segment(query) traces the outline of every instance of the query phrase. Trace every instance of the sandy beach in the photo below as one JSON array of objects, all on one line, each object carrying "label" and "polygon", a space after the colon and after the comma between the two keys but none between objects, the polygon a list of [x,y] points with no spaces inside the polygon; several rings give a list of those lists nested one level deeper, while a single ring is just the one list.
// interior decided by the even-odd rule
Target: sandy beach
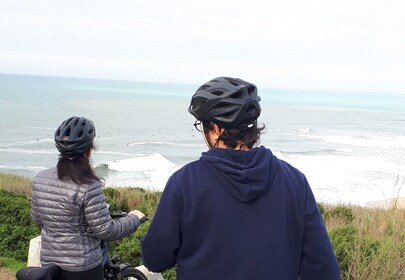
[{"label": "sandy beach", "polygon": [[376,201],[370,202],[366,204],[367,206],[368,207],[373,208],[377,208],[390,209],[392,206],[397,205],[395,206],[399,209],[405,209],[405,197],[401,197],[397,198],[394,198]]}]

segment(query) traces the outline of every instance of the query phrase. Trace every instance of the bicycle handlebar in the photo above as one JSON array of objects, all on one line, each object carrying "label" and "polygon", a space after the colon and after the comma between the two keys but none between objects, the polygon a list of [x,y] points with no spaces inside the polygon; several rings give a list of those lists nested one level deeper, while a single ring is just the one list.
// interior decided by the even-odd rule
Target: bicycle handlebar
[{"label": "bicycle handlebar", "polygon": [[[111,213],[111,216],[113,219],[118,218],[124,217],[128,215],[126,212],[123,212],[119,213]],[[149,219],[145,216],[140,219],[140,223],[144,223],[144,222]]]}]

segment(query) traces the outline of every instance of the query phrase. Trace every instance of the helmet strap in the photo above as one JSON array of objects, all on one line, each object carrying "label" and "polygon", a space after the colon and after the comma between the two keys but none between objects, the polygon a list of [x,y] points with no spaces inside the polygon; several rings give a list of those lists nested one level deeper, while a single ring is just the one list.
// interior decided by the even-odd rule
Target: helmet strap
[{"label": "helmet strap", "polygon": [[207,136],[205,132],[204,125],[204,124],[205,123],[201,122],[202,127],[201,132],[203,136],[204,141],[208,148],[210,149],[214,148],[213,147],[212,148],[207,138]]}]

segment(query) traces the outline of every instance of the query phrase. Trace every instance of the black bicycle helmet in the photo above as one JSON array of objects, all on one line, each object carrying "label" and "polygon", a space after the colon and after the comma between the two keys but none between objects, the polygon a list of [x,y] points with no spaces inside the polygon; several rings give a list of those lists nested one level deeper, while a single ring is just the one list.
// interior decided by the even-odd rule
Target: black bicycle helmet
[{"label": "black bicycle helmet", "polygon": [[62,154],[75,156],[83,154],[91,145],[96,134],[95,129],[94,123],[90,120],[83,117],[76,117],[76,116],[68,119],[63,122],[58,128],[55,133],[54,140],[55,138],[55,144],[58,150]]},{"label": "black bicycle helmet", "polygon": [[259,103],[260,99],[257,93],[257,89],[255,85],[237,78],[222,77],[218,77],[206,83],[199,87],[193,96],[188,110],[197,120],[207,120],[227,129],[248,126],[254,123],[259,116],[261,111]]}]

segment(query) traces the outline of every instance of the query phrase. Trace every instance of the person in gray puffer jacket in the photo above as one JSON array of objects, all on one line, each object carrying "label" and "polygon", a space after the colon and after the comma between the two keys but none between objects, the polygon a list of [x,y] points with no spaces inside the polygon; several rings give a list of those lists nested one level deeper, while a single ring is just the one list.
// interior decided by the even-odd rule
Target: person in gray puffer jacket
[{"label": "person in gray puffer jacket", "polygon": [[31,216],[34,222],[41,227],[41,261],[42,265],[53,263],[62,268],[63,279],[84,279],[88,280],[95,279],[103,279],[102,252],[100,245],[101,241],[111,241],[120,239],[133,233],[140,224],[145,215],[137,210],[131,211],[127,216],[117,219],[112,219],[103,195],[102,184],[92,168],[89,160],[93,147],[93,142],[95,135],[95,128],[93,122],[83,117],[71,117],[63,122],[55,132],[55,144],[60,153],[57,167],[45,170],[38,173],[33,180],[32,191]]}]

